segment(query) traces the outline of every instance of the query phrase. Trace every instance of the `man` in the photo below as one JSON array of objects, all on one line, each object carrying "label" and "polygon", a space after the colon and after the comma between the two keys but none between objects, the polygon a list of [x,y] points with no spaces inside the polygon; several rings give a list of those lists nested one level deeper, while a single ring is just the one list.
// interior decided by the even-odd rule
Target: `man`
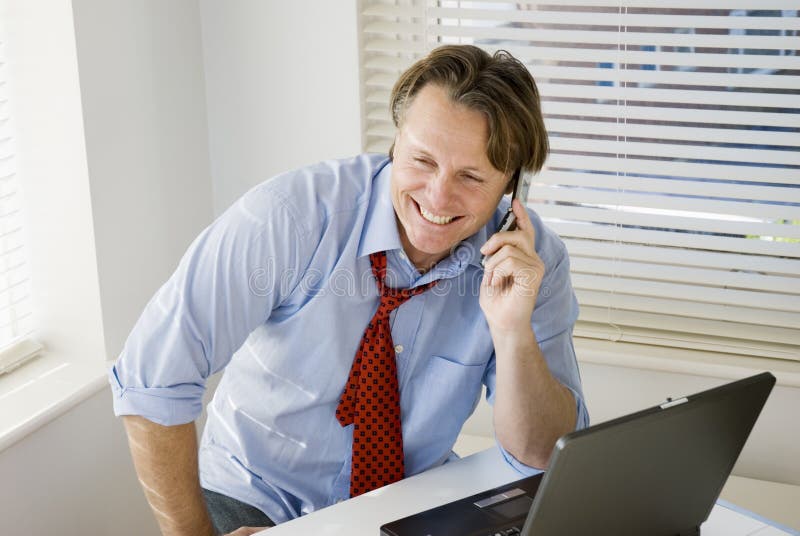
[{"label": "man", "polygon": [[[124,415],[133,457],[142,486],[164,534],[250,534],[254,528],[273,525],[446,462],[461,427],[477,403],[482,383],[493,406],[495,434],[504,457],[524,475],[545,467],[558,436],[588,424],[571,337],[577,306],[569,279],[569,263],[563,243],[517,200],[512,207],[519,223],[516,230],[493,234],[509,205],[502,195],[511,191],[517,171],[538,172],[546,158],[547,142],[535,84],[524,66],[504,52],[491,56],[473,46],[444,46],[404,72],[392,92],[391,109],[398,132],[389,157],[372,155],[325,163],[281,175],[252,189],[196,239],[173,275],[148,304],[110,375],[116,414]],[[198,458],[194,427],[207,377],[227,367],[211,404]]]}]

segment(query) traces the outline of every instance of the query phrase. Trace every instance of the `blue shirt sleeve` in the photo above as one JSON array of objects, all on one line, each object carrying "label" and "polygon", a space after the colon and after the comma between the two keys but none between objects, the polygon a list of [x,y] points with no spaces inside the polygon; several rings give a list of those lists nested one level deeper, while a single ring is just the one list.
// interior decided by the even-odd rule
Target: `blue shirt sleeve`
[{"label": "blue shirt sleeve", "polygon": [[[538,218],[534,216],[532,220],[537,228],[537,241],[541,240],[543,244],[537,243],[537,251],[545,264],[546,270],[532,318],[532,325],[540,348],[551,373],[555,378],[574,394],[576,404],[576,430],[589,426],[589,416],[584,400],[577,361],[572,340],[573,327],[579,312],[578,303],[571,285],[569,259],[563,242],[550,231],[545,229]],[[522,463],[505,450],[498,441],[497,445],[506,461],[515,469],[523,475],[537,474],[541,470]],[[488,402],[493,405],[496,385],[496,363],[493,355],[485,376]]]},{"label": "blue shirt sleeve", "polygon": [[199,235],[186,252],[175,272],[149,302],[128,338],[121,354],[109,374],[116,415],[140,415],[154,422],[165,425],[183,424],[195,420],[201,411],[206,378],[225,366],[253,329],[266,320],[271,312],[296,285],[301,270],[299,249],[306,243],[300,226],[296,225],[296,213],[280,193],[265,183],[250,191]]}]

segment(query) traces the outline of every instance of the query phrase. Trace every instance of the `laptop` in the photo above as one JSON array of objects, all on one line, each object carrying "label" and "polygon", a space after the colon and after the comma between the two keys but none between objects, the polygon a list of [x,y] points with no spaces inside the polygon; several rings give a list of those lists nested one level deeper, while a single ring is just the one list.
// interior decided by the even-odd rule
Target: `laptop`
[{"label": "laptop", "polygon": [[383,525],[380,532],[384,536],[553,536],[557,535],[672,536],[699,535],[701,525],[708,517],[775,382],[773,374],[763,373],[689,396],[668,400],[663,404],[565,435],[557,443],[546,472]]}]

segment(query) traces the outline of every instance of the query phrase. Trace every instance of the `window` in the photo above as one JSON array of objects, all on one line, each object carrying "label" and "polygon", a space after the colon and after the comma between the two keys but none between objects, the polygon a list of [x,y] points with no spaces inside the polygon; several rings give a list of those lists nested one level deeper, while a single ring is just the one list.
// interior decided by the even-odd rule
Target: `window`
[{"label": "window", "polygon": [[15,162],[15,143],[8,86],[9,85],[7,64],[5,60],[5,41],[0,27],[0,374],[11,370],[39,351],[40,346],[27,338],[32,334],[32,316],[30,281],[26,259],[21,209],[21,199]]},{"label": "window", "polygon": [[567,0],[533,3],[410,0],[364,2],[362,13],[362,71],[365,150],[386,151],[395,132],[386,106],[393,82],[402,70],[439,43],[473,43],[491,52],[504,48],[526,63],[539,85],[552,151],[544,170],[534,180],[529,203],[564,240],[571,255],[573,281],[581,307],[576,336],[800,360],[800,97],[800,22],[796,1],[712,0],[700,3],[683,0]]}]

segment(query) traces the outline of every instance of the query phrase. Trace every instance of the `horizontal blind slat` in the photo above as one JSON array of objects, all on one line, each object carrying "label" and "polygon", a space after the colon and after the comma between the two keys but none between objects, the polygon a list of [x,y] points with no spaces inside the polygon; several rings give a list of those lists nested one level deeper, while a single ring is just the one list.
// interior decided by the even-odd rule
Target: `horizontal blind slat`
[{"label": "horizontal blind slat", "polygon": [[[771,255],[793,259],[800,259],[800,253],[796,243],[790,243],[744,238],[675,232],[664,230],[618,227],[611,225],[592,225],[581,222],[564,221],[556,218],[544,217],[548,226],[561,236],[568,237],[622,242],[637,244],[654,244],[671,247],[722,252],[736,252],[740,254],[759,255]],[[535,207],[537,212],[542,213],[541,207]]]},{"label": "horizontal blind slat", "polygon": [[[567,119],[546,119],[547,132],[599,136],[609,136],[635,138],[645,138],[665,140],[704,141],[710,143],[752,145],[756,136],[761,146],[785,146],[800,150],[800,132],[755,131],[750,129],[724,129],[705,126],[691,127],[663,125],[643,125],[634,123]],[[697,122],[703,122],[702,112],[691,118]]]},{"label": "horizontal blind slat", "polygon": [[[613,325],[579,319],[575,326],[575,336],[618,342],[620,341],[638,344],[672,347],[742,355],[748,357],[757,356],[798,361],[796,345],[790,343],[797,339],[789,337],[788,342],[766,335],[762,337],[760,329],[753,329],[752,325],[743,324],[740,331],[731,327],[740,325],[729,322],[722,324],[712,324],[706,332],[699,331],[694,323],[689,323],[689,329],[682,330],[678,321],[676,329],[670,331],[663,326],[673,318],[667,317],[661,329],[655,329],[659,324],[643,314],[642,325]],[[733,336],[717,335],[715,329],[719,327],[724,332],[732,332]],[[760,338],[748,338],[749,334]]]},{"label": "horizontal blind slat", "polygon": [[800,203],[800,188],[770,185],[722,183],[715,181],[685,180],[677,177],[667,179],[579,172],[560,171],[547,168],[535,177],[532,186],[535,195],[537,187],[544,187],[552,185],[580,186],[585,187],[625,190],[636,192],[664,193],[691,196],[713,198],[724,193],[725,198],[755,201],[779,201],[793,203]]},{"label": "horizontal blind slat", "polygon": [[[796,30],[800,30],[800,19],[787,17],[769,16],[724,16],[701,14],[684,15],[680,14],[662,14],[583,12],[569,11],[569,24],[584,26],[617,26],[623,24],[630,27],[680,28],[725,29]],[[565,24],[565,13],[557,11],[552,11],[464,8],[442,8],[432,7],[427,10],[427,16],[431,18],[481,20],[516,22],[534,24]],[[422,9],[407,10],[406,16],[424,17],[425,13]],[[401,16],[386,10],[385,16]]]},{"label": "horizontal blind slat", "polygon": [[[614,224],[655,229],[668,229],[727,235],[735,235],[759,237],[777,237],[795,239],[800,239],[800,225],[764,223],[757,221],[741,221],[681,216],[672,216],[666,217],[656,211],[626,212],[599,208],[533,203],[534,208],[542,217],[583,222],[587,224],[594,223]],[[795,246],[797,250],[793,256],[800,256],[800,247]]]},{"label": "horizontal blind slat", "polygon": [[[586,30],[571,28],[558,29],[530,28],[519,28],[503,26],[492,27],[460,25],[455,24],[428,25],[426,35],[433,37],[468,37],[480,39],[517,41],[523,43],[564,43],[570,45],[576,43],[598,45],[629,45],[636,46],[717,48],[738,49],[785,50],[798,49],[797,36],[730,34],[682,33],[668,32],[649,32]],[[371,32],[396,33],[419,33],[418,26],[405,23],[382,22],[369,25]],[[624,16],[619,22],[625,25]]]},{"label": "horizontal blind slat", "polygon": [[[730,200],[697,199],[674,195],[657,195],[624,191],[606,190],[602,191],[595,188],[542,187],[533,192],[533,196],[537,202],[549,201],[566,202],[591,206],[619,207],[623,212],[629,207],[662,210],[671,210],[676,216],[693,213],[697,215],[696,219],[714,219],[715,215],[736,217],[740,221],[750,217],[754,219],[743,222],[747,224],[783,220],[796,220],[800,223],[800,205],[779,204],[778,200],[773,199],[771,203],[752,203]],[[787,224],[779,223],[775,231],[786,230]],[[797,225],[797,237],[800,238],[800,225]],[[662,212],[658,216],[670,217]]]},{"label": "horizontal blind slat", "polygon": [[[735,288],[740,290],[761,291],[777,293],[787,293],[800,303],[800,276],[794,277],[764,275],[732,270],[724,270],[682,266],[678,264],[657,264],[653,262],[637,262],[603,258],[597,259],[576,255],[571,258],[571,268],[574,273],[641,279],[652,279],[663,282],[677,283],[682,285],[707,286],[715,288]],[[657,255],[654,259],[662,260]],[[703,291],[699,290],[701,297]]]},{"label": "horizontal blind slat", "polygon": [[550,168],[581,169],[636,174],[669,176],[674,177],[754,182],[774,184],[798,184],[798,168],[788,168],[766,167],[754,165],[735,165],[706,162],[688,162],[657,160],[642,158],[621,157],[613,155],[605,156],[562,154],[550,154],[547,163]]},{"label": "horizontal blind slat", "polygon": [[396,17],[406,18],[421,17],[425,16],[425,8],[422,6],[411,6],[388,4],[373,4],[366,6],[361,13],[366,16],[381,17],[391,18]]},{"label": "horizontal blind slat", "polygon": [[587,88],[591,91],[592,98],[600,100],[613,100],[658,103],[692,104],[738,106],[755,106],[767,108],[777,108],[800,109],[800,94],[770,94],[768,99],[764,98],[764,94],[727,91],[683,89],[678,90],[641,87],[628,87],[588,86],[573,84],[558,84],[545,83],[537,85],[543,96],[563,98],[587,98]]},{"label": "horizontal blind slat", "polygon": [[793,90],[800,86],[800,76],[748,73],[724,73],[669,70],[650,70],[631,68],[614,69],[591,67],[551,66],[543,64],[533,64],[528,67],[537,80],[563,79],[568,80],[588,81],[617,84],[625,83],[656,84],[682,86],[715,86],[723,88],[735,88],[739,91],[757,89],[774,90],[778,89]]},{"label": "horizontal blind slat", "polygon": [[573,286],[577,289],[589,289],[602,288],[616,296],[624,296],[633,295],[652,298],[657,300],[664,296],[669,296],[673,299],[679,299],[685,302],[694,302],[705,304],[733,305],[743,309],[757,309],[759,314],[765,310],[796,313],[796,326],[800,326],[800,301],[794,296],[765,292],[676,283],[627,277],[620,274],[610,276],[579,273],[572,273]]},{"label": "horizontal blind slat", "polygon": [[760,337],[766,335],[768,340],[781,344],[788,344],[797,343],[800,336],[797,330],[772,326],[756,325],[749,322],[722,321],[702,316],[695,317],[689,316],[668,315],[638,311],[632,311],[621,309],[611,310],[602,306],[585,305],[581,307],[579,322],[591,322],[607,326],[610,330],[614,328],[608,324],[618,324],[622,331],[636,326],[659,330],[699,334],[704,334],[715,337],[731,337],[732,333],[738,335],[743,339],[756,340]]},{"label": "horizontal blind slat", "polygon": [[794,329],[800,324],[800,313],[763,309],[732,307],[726,304],[710,303],[703,303],[695,301],[662,297],[642,296],[630,294],[613,293],[576,287],[575,291],[581,305],[610,308],[612,313],[616,310],[622,310],[636,312],[662,313],[665,317],[678,316],[692,318],[713,318],[718,320],[767,326],[771,326]]},{"label": "horizontal blind slat", "polygon": [[[698,2],[694,0],[620,0],[616,1],[602,0],[559,0],[556,4],[552,0],[537,2],[521,2],[514,4],[520,7],[525,6],[577,6],[581,7],[592,6],[603,7],[611,9],[626,8],[647,8],[698,9]],[[723,10],[740,9],[754,9],[754,5],[761,10],[788,10],[793,11],[797,9],[796,0],[768,0],[760,1],[756,4],[753,0],[703,0],[702,9],[719,9]],[[509,5],[508,0],[481,0],[481,4],[503,4],[503,9],[507,9]],[[445,5],[456,5],[456,2],[450,2]]]},{"label": "horizontal blind slat", "polygon": [[427,42],[419,41],[407,41],[384,39],[376,39],[367,39],[364,45],[364,50],[368,52],[382,52],[405,53],[410,53],[421,54],[426,52],[431,48]]},{"label": "horizontal blind slat", "polygon": [[530,46],[515,44],[504,44],[500,46],[489,44],[484,47],[490,54],[501,49],[506,50],[525,63],[536,61],[564,61],[613,64],[630,64],[651,66],[673,66],[684,67],[774,69],[797,70],[800,66],[800,56],[783,56],[775,55],[683,52],[643,51],[588,48],[564,48],[545,46]]},{"label": "horizontal blind slat", "polygon": [[[751,126],[787,128],[798,128],[798,120],[796,114],[786,113],[759,112],[723,109],[688,109],[662,108],[650,106],[573,102],[567,102],[546,100],[541,103],[544,116],[551,115],[626,119],[631,120],[672,122],[681,121],[699,123]],[[702,121],[696,121],[694,113],[702,113]],[[692,116],[675,115],[690,112]]]},{"label": "horizontal blind slat", "polygon": [[692,159],[703,161],[714,161],[743,162],[800,166],[800,151],[787,151],[768,149],[734,148],[670,143],[606,140],[597,140],[569,137],[550,136],[550,146],[553,151],[589,152],[594,153]]},{"label": "horizontal blind slat", "polygon": [[677,247],[644,245],[600,240],[588,240],[577,238],[565,238],[564,241],[571,255],[611,260],[617,259],[650,262],[656,259],[663,264],[670,264],[732,270],[749,271],[760,274],[779,274],[797,276],[800,272],[800,260],[775,257],[764,255],[743,255],[736,253],[686,249]]}]

